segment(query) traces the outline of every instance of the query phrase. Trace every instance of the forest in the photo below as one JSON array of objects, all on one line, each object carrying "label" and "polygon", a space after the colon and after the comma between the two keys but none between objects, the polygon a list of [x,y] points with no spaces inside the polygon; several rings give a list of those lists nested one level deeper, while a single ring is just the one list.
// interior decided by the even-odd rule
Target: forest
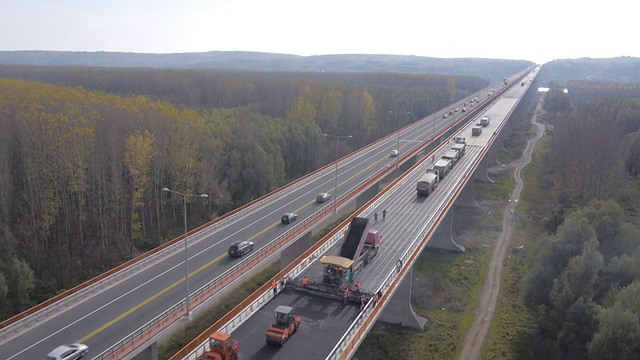
[{"label": "forest", "polygon": [[486,78],[463,76],[379,74],[327,75],[321,80],[299,73],[276,73],[211,70],[157,70],[62,67],[56,68],[15,66],[10,77],[0,78],[0,273],[0,316],[6,318],[111,268],[182,233],[182,198],[162,191],[164,187],[190,194],[206,193],[210,197],[188,199],[189,226],[195,227],[335,160],[334,139],[326,138],[322,133],[354,135],[338,144],[340,157],[489,84]]},{"label": "forest", "polygon": [[535,198],[525,212],[532,229],[537,227],[541,230],[532,237],[533,253],[524,269],[519,295],[533,317],[533,328],[529,330],[518,329],[519,337],[512,344],[519,359],[637,359],[640,352],[640,219],[639,179],[640,171],[640,99],[634,85],[578,81],[568,85],[568,94],[559,83],[553,83],[544,100],[543,106],[547,114],[549,140],[538,161],[537,169],[527,177],[527,184],[535,189],[529,191]]},{"label": "forest", "polygon": [[77,66],[162,69],[232,69],[259,70],[273,72],[335,73],[345,75],[351,73],[397,73],[420,74],[459,75],[479,76],[495,81],[533,65],[530,61],[518,60],[475,58],[441,58],[407,55],[355,54],[342,54],[303,56],[287,54],[240,51],[215,51],[192,53],[159,54],[155,53],[58,51],[0,51],[0,64],[52,66]]}]

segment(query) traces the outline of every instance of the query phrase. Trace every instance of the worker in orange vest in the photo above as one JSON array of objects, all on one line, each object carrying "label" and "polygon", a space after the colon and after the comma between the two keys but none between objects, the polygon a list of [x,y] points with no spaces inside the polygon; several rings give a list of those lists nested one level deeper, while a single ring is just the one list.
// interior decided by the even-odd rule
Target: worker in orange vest
[{"label": "worker in orange vest", "polygon": [[302,285],[304,290],[307,290],[308,286],[308,279],[305,275],[305,277],[303,277],[302,281]]},{"label": "worker in orange vest", "polygon": [[272,282],[272,289],[275,296],[277,293],[277,283],[274,279]]},{"label": "worker in orange vest", "polygon": [[349,292],[348,288],[344,290],[344,299],[343,299],[345,306],[348,302],[349,298]]},{"label": "worker in orange vest", "polygon": [[373,298],[373,304],[375,305],[377,303],[378,299],[378,294],[376,293],[374,293]]},{"label": "worker in orange vest", "polygon": [[355,290],[358,292],[360,292],[360,285],[359,281],[356,281],[355,286]]}]

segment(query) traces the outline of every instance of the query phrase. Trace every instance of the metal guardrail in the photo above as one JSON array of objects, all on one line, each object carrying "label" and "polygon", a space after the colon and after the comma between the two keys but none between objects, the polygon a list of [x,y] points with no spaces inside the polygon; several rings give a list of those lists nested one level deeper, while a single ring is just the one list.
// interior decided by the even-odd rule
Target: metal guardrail
[{"label": "metal guardrail", "polygon": [[[349,227],[349,223],[345,222],[343,226],[332,236],[319,247],[296,265],[291,271],[283,275],[288,278],[293,279],[302,273],[316,261],[325,253],[345,237]],[[259,310],[274,297],[272,289],[266,289],[254,300],[234,317],[220,328],[219,330],[227,333],[231,333],[240,326],[256,312]],[[389,191],[373,202],[358,214],[358,216],[366,216],[377,207],[380,202],[384,201],[388,197],[392,195],[394,191]],[[184,358],[190,360],[194,360],[205,352],[210,350],[208,340],[202,343]]]},{"label": "metal guardrail", "polygon": [[[191,308],[195,308],[222,289],[239,278],[255,265],[287,245],[299,235],[306,232],[320,220],[328,216],[333,212],[334,204],[329,203],[284,233],[277,237],[255,252],[224,272],[202,287],[191,294]],[[184,315],[186,298],[174,305],[100,354],[93,358],[94,360],[111,359],[120,359],[128,349],[134,350],[128,344],[133,342],[144,343],[150,339],[150,334],[156,335],[172,325]],[[394,170],[388,166],[369,176],[336,198],[338,208],[357,191],[364,191],[368,188],[367,184],[373,179]],[[411,156],[407,154],[402,160],[406,161]],[[208,228],[202,231],[207,233],[213,231]],[[323,252],[330,248],[335,243],[331,243]],[[299,272],[292,272],[292,276]],[[238,315],[241,319],[244,314]],[[160,327],[154,330],[153,327]],[[255,301],[260,303],[260,299]],[[416,149],[421,148],[417,145]]]},{"label": "metal guardrail", "polygon": [[[86,300],[91,296],[97,294],[99,290],[113,285],[142,270],[148,266],[154,264],[178,251],[182,251],[184,245],[181,240],[185,237],[180,236],[167,245],[138,258],[124,266],[103,277],[97,277],[68,291],[68,294],[60,294],[58,300],[41,304],[14,317],[0,322],[0,339],[5,339],[20,332],[45,318],[53,316],[60,311]],[[266,206],[272,201],[300,188],[313,180],[313,176],[308,176],[286,187],[276,190],[267,197],[260,198],[251,206],[241,208],[237,211],[209,223],[190,231],[188,237],[188,243],[195,243],[203,239],[206,235],[232,224],[247,217]],[[319,175],[332,172],[333,167],[328,165],[309,175]]]},{"label": "metal guardrail", "polygon": [[[427,220],[416,236],[398,259],[402,265],[400,269],[396,265],[392,266],[387,276],[376,291],[381,290],[383,294],[376,305],[371,298],[363,310],[356,318],[328,355],[327,360],[347,359],[351,357],[358,347],[386,304],[394,294],[408,270],[415,262],[417,255],[421,253],[433,233],[465,184],[472,175],[486,153],[486,149],[478,155],[478,160],[466,169],[467,175],[458,179],[450,190],[447,196],[448,201],[444,201],[438,209]],[[411,171],[421,171],[423,160]]]},{"label": "metal guardrail", "polygon": [[[393,167],[386,167],[372,174],[336,198],[337,205],[328,204],[251,255],[232,267],[192,294],[191,299],[194,304],[193,309],[204,302],[203,297],[209,298],[226,286],[239,278],[246,270],[288,244],[294,238],[314,225],[317,219],[328,215],[332,210],[333,206],[339,206],[355,192],[365,190],[369,187],[362,187],[368,182],[382,174],[393,171]],[[118,349],[128,349],[127,343],[142,339],[145,343],[149,338],[146,333],[158,334],[178,320],[181,316],[175,316],[176,313],[185,314],[185,300],[181,301],[123,339],[93,359],[113,359],[112,355],[119,353]],[[230,333],[273,297],[272,290],[267,290],[260,296],[246,309],[241,312],[220,330]],[[308,259],[314,259],[334,245],[341,237],[348,226],[346,225],[319,249],[288,274],[290,278],[296,276],[312,264]],[[437,139],[440,134],[449,130],[452,124],[431,138],[422,142],[411,151],[403,156],[399,161],[403,162],[413,156],[427,144]],[[359,214],[365,215],[381,201],[382,201],[393,192],[388,192]],[[215,225],[204,230],[208,233],[216,229]],[[207,345],[205,341],[197,350],[202,350]],[[325,168],[324,172],[330,172],[331,168]],[[168,323],[164,319],[175,319]],[[262,204],[259,208],[263,207],[267,199]],[[294,189],[290,187],[282,190]],[[154,327],[161,327],[150,331]],[[284,193],[282,191],[274,195]],[[245,216],[252,212],[247,212]]]},{"label": "metal guardrail", "polygon": [[[400,271],[394,266],[378,289],[383,291],[382,305],[378,307],[371,298],[363,310],[356,318],[326,358],[328,360],[348,359],[352,357],[368,331],[373,325],[385,304],[391,297],[403,279],[408,268],[414,264],[417,256],[426,245],[434,230],[441,221],[446,211],[450,208],[462,189],[473,175],[491,147],[493,146],[497,136],[503,128],[506,122],[505,120],[496,130],[485,147],[480,153],[476,162],[466,170],[467,174],[456,182],[449,200],[443,203],[439,210],[433,214],[399,259],[403,265]],[[506,115],[507,120],[519,104],[520,98],[515,105]],[[434,220],[436,214],[441,214]],[[428,228],[432,230],[425,233]],[[379,298],[378,305],[382,302]],[[414,171],[417,166],[408,173]]]},{"label": "metal guardrail", "polygon": [[[242,324],[269,301],[273,296],[273,291],[269,288],[265,288],[263,292],[259,294],[224,325],[218,329],[224,332],[230,333]],[[289,272],[284,274],[290,278],[297,276],[307,268],[312,265],[315,260],[339,241],[348,227],[348,222],[337,232],[321,245],[322,246],[303,259]],[[442,130],[435,136],[422,142],[418,145],[410,152],[400,159],[401,163],[405,161],[421,151],[424,146],[434,141],[442,134],[450,130],[455,124],[451,124]],[[353,187],[347,192],[341,195],[338,199],[343,199],[360,188],[361,184],[365,184],[372,179],[386,172],[392,171],[394,167],[382,169],[378,172],[368,177],[359,184]],[[388,191],[376,198],[362,211],[357,214],[365,216],[381,202],[382,202],[395,191]],[[204,340],[192,351],[183,357],[185,359],[195,359],[204,352],[208,351],[208,341]],[[428,158],[425,158],[413,166],[409,173],[422,164]],[[410,252],[407,249],[401,259],[404,260]],[[402,177],[393,182],[397,183]],[[442,142],[441,146],[447,143]]]}]

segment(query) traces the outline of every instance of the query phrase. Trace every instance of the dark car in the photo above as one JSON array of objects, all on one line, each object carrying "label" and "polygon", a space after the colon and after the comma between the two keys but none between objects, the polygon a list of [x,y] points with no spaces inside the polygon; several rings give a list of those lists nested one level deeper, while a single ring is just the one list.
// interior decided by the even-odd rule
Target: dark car
[{"label": "dark car", "polygon": [[319,203],[323,203],[329,200],[331,196],[329,193],[321,193],[317,195],[316,200]]},{"label": "dark car", "polygon": [[229,248],[228,252],[229,256],[234,257],[240,257],[247,253],[253,249],[254,244],[253,242],[245,241],[240,241],[232,244]]},{"label": "dark car", "polygon": [[296,220],[297,218],[297,214],[293,213],[285,213],[281,218],[282,225],[283,224],[289,224]]}]

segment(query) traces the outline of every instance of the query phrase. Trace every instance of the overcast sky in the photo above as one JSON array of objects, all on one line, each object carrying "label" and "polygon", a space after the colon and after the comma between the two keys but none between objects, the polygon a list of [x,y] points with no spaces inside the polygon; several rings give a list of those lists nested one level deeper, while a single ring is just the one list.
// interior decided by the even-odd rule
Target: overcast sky
[{"label": "overcast sky", "polygon": [[628,0],[612,0],[596,2],[569,0],[540,0],[536,2],[505,0],[391,0],[385,1],[367,0],[103,0],[0,0],[0,50],[110,51],[148,53],[203,52],[216,50],[269,52],[302,55],[347,54],[388,54],[425,56],[446,58],[459,57],[521,59],[542,63],[559,58],[607,58],[621,56],[640,57],[640,46],[637,42],[637,14]]}]

